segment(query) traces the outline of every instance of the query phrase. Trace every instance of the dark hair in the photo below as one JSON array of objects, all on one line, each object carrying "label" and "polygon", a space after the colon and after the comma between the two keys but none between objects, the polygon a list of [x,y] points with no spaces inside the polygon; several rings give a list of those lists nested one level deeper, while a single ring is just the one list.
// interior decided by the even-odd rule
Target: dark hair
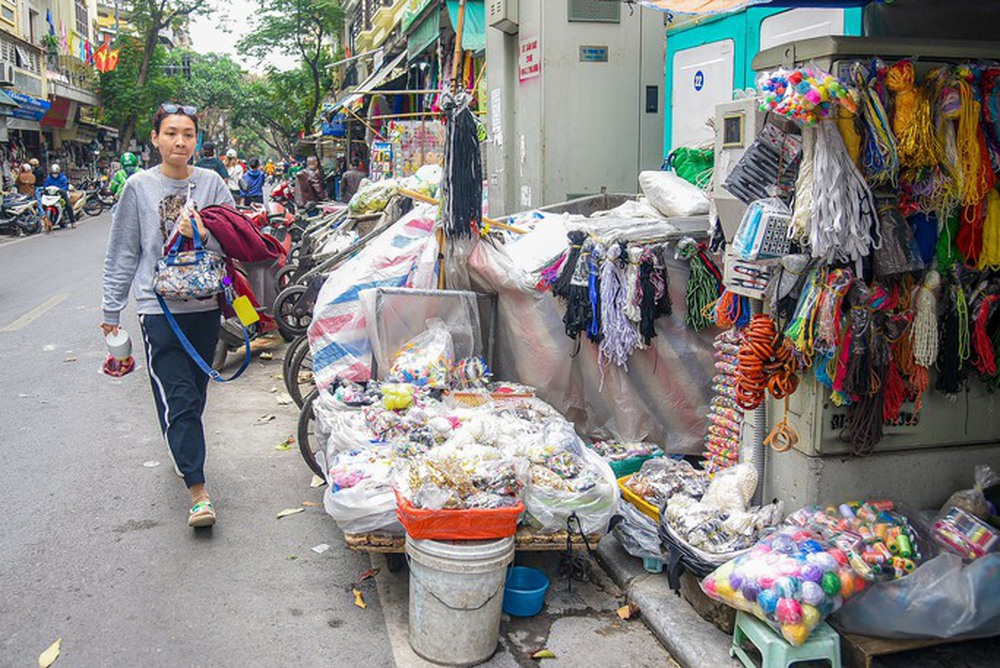
[{"label": "dark hair", "polygon": [[199,120],[197,114],[186,114],[180,110],[168,114],[161,105],[154,115],[152,123],[154,132],[159,134],[161,125],[164,119],[169,116],[176,115],[186,116],[191,119],[195,126],[195,131],[198,132]]},{"label": "dark hair", "polygon": [[250,159],[249,164],[250,168],[252,169],[256,169],[259,167],[260,163],[259,159],[255,157]]},{"label": "dark hair", "polygon": [[202,152],[204,156],[210,157],[214,155],[215,151],[215,146],[214,142],[210,141],[205,141],[202,146]]}]

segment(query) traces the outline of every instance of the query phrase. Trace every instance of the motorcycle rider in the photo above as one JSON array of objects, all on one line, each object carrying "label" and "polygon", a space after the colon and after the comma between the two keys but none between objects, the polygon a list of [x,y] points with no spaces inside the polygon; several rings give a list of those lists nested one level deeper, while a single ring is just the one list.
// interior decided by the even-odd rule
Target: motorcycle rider
[{"label": "motorcycle rider", "polygon": [[115,173],[109,185],[109,190],[116,198],[124,186],[127,179],[136,173],[143,170],[139,165],[139,158],[134,153],[128,152],[124,152],[120,158],[121,168]]},{"label": "motorcycle rider", "polygon": [[64,206],[64,213],[67,217],[72,227],[76,228],[76,221],[74,212],[70,202],[68,190],[69,188],[69,178],[62,172],[59,163],[53,163],[50,169],[50,174],[45,180],[42,188],[53,186],[59,189]]},{"label": "motorcycle rider", "polygon": [[17,188],[19,193],[30,197],[34,196],[36,180],[30,164],[26,163],[22,165],[16,181]]}]

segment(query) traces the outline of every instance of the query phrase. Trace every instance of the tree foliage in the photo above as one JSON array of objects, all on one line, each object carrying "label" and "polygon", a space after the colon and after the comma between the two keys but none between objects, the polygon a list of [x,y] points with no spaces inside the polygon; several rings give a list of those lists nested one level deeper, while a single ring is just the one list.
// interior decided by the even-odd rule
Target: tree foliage
[{"label": "tree foliage", "polygon": [[343,28],[344,13],[338,0],[263,0],[255,13],[252,30],[238,45],[240,51],[261,60],[276,52],[294,55],[300,59],[300,67],[290,72],[269,72],[269,84],[274,91],[290,91],[296,94],[289,99],[298,107],[301,128],[308,134],[313,132],[321,103],[332,82],[327,66],[333,50],[330,45]]}]

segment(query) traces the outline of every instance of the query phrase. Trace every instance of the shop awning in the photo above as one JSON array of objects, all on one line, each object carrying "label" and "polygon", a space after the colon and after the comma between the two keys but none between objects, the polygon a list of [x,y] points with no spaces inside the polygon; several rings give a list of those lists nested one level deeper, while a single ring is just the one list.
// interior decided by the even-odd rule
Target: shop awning
[{"label": "shop awning", "polygon": [[440,7],[435,7],[423,17],[419,25],[407,34],[407,50],[408,58],[412,60],[430,46],[436,42],[440,34]]},{"label": "shop awning", "polygon": [[[407,56],[405,51],[395,57],[392,61],[387,64],[383,64],[383,66],[358,86],[356,90],[367,91],[375,89],[390,78],[391,73],[400,65]],[[329,117],[346,107],[354,104],[363,97],[363,93],[351,93],[328,109],[324,110],[324,115]]]},{"label": "shop awning", "polygon": [[875,0],[634,0],[640,5],[661,11],[680,14],[714,14],[738,11],[751,6],[759,6],[764,5],[772,7],[806,8],[827,7],[857,7],[869,4]]},{"label": "shop awning", "polygon": [[19,106],[12,111],[13,118],[36,122],[36,125],[48,112],[51,106],[50,102],[15,91],[9,91],[8,94]]},{"label": "shop awning", "polygon": [[[462,41],[462,49],[476,53],[486,50],[486,23],[485,6],[483,0],[467,0]],[[447,7],[452,26],[457,28],[460,1],[456,0],[447,0]]]},{"label": "shop awning", "polygon": [[14,109],[21,107],[13,98],[4,91],[0,89],[0,115],[8,116],[12,114]]}]

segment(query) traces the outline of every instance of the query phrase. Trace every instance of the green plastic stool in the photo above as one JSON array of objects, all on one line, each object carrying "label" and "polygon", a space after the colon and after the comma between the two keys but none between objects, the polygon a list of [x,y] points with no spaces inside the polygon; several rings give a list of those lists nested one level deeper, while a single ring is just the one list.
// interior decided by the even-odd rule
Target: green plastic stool
[{"label": "green plastic stool", "polygon": [[841,668],[840,637],[827,623],[823,622],[815,628],[804,645],[797,647],[790,645],[769,626],[751,614],[739,611],[736,618],[732,645],[730,649],[730,655],[737,658],[748,668],[757,668],[756,663],[741,646],[744,640],[749,640],[759,651],[763,660],[761,668],[786,668],[798,662],[824,660],[829,662],[832,668]]}]

